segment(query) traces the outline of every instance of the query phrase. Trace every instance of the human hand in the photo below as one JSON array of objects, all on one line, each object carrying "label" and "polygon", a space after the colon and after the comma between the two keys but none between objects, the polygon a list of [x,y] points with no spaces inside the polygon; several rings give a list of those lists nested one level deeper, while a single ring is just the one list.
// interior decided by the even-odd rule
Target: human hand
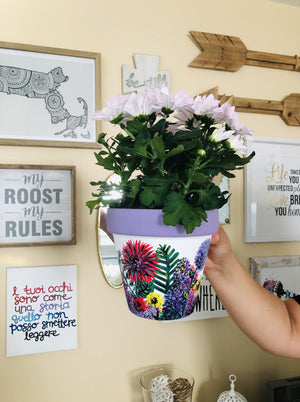
[{"label": "human hand", "polygon": [[219,224],[217,233],[213,234],[211,238],[210,248],[209,249],[205,265],[205,273],[207,273],[214,268],[220,268],[225,261],[224,260],[232,254],[232,250],[230,241],[223,227]]}]

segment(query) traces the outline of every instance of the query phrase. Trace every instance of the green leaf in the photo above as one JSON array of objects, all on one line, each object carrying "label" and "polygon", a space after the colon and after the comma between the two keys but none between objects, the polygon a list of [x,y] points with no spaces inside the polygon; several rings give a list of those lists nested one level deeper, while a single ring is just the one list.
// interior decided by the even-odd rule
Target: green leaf
[{"label": "green leaf", "polygon": [[129,192],[129,196],[134,199],[135,198],[137,197],[140,191],[141,183],[139,179],[133,179],[135,180],[131,180],[128,184]]},{"label": "green leaf", "polygon": [[136,285],[136,297],[140,297],[145,298],[148,294],[153,292],[154,290],[154,284],[153,282],[149,283],[145,282],[137,282]]},{"label": "green leaf", "polygon": [[161,208],[164,204],[165,197],[167,196],[170,184],[169,179],[164,179],[156,176],[152,177],[144,178],[143,182],[141,186],[141,192],[139,196],[140,201],[145,207],[150,208]]},{"label": "green leaf", "polygon": [[97,142],[100,144],[106,145],[105,136],[106,138],[106,133],[101,133],[98,135]]},{"label": "green leaf", "polygon": [[164,214],[163,216],[163,220],[166,225],[170,225],[175,226],[179,224],[183,225],[186,229],[186,233],[192,233],[195,227],[200,226],[202,220],[200,217],[201,207],[196,208],[186,202],[182,195],[178,193],[173,192],[167,195],[165,206],[163,209]]},{"label": "green leaf", "polygon": [[158,290],[165,294],[168,292],[173,280],[173,275],[175,271],[176,266],[179,260],[178,258],[179,254],[175,249],[171,249],[171,245],[159,245],[156,251],[157,261],[158,259],[157,266],[160,269],[156,271],[154,282],[154,287]]},{"label": "green leaf", "polygon": [[207,180],[207,176],[205,174],[201,173],[194,172],[192,175],[192,183],[198,185],[205,183]]},{"label": "green leaf", "polygon": [[127,130],[132,134],[135,136],[136,136],[142,132],[145,126],[145,123],[141,122],[136,116],[133,120],[129,120],[126,125]]},{"label": "green leaf", "polygon": [[181,145],[183,144],[179,145],[171,150],[166,154],[166,158],[168,158],[172,157],[181,153],[185,150],[183,145]]},{"label": "green leaf", "polygon": [[221,192],[220,188],[210,181],[204,188],[201,188],[197,190],[195,190],[195,192],[199,198],[198,201],[198,205],[200,205],[206,210],[218,209],[222,206],[223,206],[225,202],[223,202],[227,200],[227,197],[223,197],[229,192]]},{"label": "green leaf", "polygon": [[88,201],[87,200],[86,205],[89,209],[90,210],[90,214],[91,214],[95,207],[99,204],[99,200],[97,199],[95,200]]},{"label": "green leaf", "polygon": [[123,113],[119,113],[115,118],[111,120],[111,123],[114,124],[120,124],[121,120],[122,122],[123,117]]},{"label": "green leaf", "polygon": [[164,143],[162,138],[158,136],[157,136],[152,139],[152,146],[153,150],[158,157],[160,158],[164,158],[165,154],[164,147]]},{"label": "green leaf", "polygon": [[112,156],[108,156],[105,158],[101,157],[103,156],[98,154],[96,156],[97,161],[97,165],[101,166],[108,170],[114,170],[115,162],[114,158]]}]

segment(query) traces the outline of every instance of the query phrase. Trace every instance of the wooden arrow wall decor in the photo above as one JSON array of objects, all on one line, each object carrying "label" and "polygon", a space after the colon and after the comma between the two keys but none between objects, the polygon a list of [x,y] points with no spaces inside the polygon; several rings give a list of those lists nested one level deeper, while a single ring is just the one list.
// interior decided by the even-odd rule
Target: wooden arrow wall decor
[{"label": "wooden arrow wall decor", "polygon": [[281,101],[265,100],[231,96],[223,95],[218,95],[218,87],[214,87],[209,90],[202,93],[199,95],[204,95],[213,94],[216,99],[220,100],[220,104],[227,102],[234,106],[236,111],[240,112],[253,113],[266,114],[273,115],[277,115],[281,117],[287,125],[296,126],[300,126],[300,93],[292,93],[286,97]]},{"label": "wooden arrow wall decor", "polygon": [[295,71],[300,71],[300,63],[298,55],[289,56],[257,51],[248,50],[239,37],[195,31],[190,31],[191,35],[199,46],[202,52],[190,63],[190,67],[202,68],[219,70],[235,72],[240,69],[243,65],[248,65],[286,70]]}]

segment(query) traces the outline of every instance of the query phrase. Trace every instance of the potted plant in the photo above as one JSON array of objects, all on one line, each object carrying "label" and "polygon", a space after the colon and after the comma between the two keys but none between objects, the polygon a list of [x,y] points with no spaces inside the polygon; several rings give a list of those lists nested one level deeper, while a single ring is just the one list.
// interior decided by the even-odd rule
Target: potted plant
[{"label": "potted plant", "polygon": [[[105,108],[95,114],[95,119],[105,120],[121,127],[121,132],[113,136],[101,133],[97,139],[102,148],[95,155],[98,165],[120,177],[120,183],[102,181],[90,182],[98,189],[93,195],[94,199],[86,203],[91,212],[100,205],[109,207],[107,218],[108,229],[114,234],[114,240],[120,256],[120,264],[127,301],[132,312],[142,317],[161,320],[181,318],[191,313],[200,283],[211,236],[218,228],[218,211],[228,200],[229,194],[215,185],[212,179],[220,173],[230,178],[235,176],[232,171],[240,169],[251,160],[255,153],[243,158],[246,149],[245,140],[251,138],[252,132],[240,122],[233,106],[226,103],[222,105],[211,95],[193,98],[183,92],[171,93],[165,88],[135,94],[114,96]],[[122,196],[118,199],[110,198],[111,191],[118,191]],[[179,235],[189,239],[189,246],[184,245]],[[152,236],[154,240],[149,240],[146,236]]]}]

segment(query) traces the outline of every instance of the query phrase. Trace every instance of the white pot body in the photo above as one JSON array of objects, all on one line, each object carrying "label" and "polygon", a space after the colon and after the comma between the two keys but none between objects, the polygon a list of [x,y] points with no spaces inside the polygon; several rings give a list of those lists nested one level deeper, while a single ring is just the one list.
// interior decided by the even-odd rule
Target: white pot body
[{"label": "white pot body", "polygon": [[[210,243],[211,235],[217,231],[218,221],[218,213],[213,213],[213,224],[204,224],[200,234],[198,230],[189,235],[183,234],[181,226],[179,235],[173,228],[167,227],[167,233],[162,233],[156,228],[157,234],[145,235],[143,227],[143,214],[134,218],[130,216],[131,222],[123,222],[121,230],[116,227],[110,218],[112,212],[117,211],[118,226],[122,220],[119,214],[120,210],[115,209],[108,212],[108,228],[114,235],[115,246],[118,251],[120,267],[128,306],[131,312],[140,317],[157,320],[171,320],[183,318],[192,313],[202,278],[206,258]],[[127,217],[132,214],[132,210],[123,210]],[[126,230],[130,233],[114,233]],[[136,229],[139,233],[133,234]],[[145,212],[154,210],[141,210]],[[151,222],[157,220],[152,218]]]}]

